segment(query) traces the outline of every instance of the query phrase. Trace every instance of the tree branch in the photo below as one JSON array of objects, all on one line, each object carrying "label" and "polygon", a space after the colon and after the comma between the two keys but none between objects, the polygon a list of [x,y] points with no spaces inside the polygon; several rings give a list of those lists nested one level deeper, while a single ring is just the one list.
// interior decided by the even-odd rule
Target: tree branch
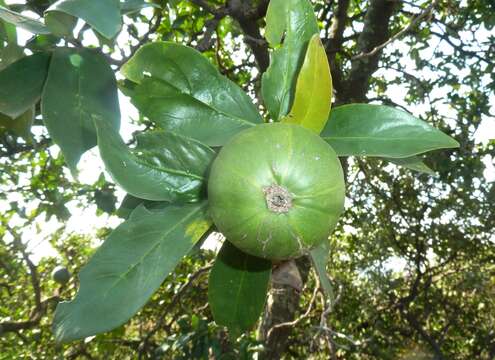
[{"label": "tree branch", "polygon": [[369,57],[377,55],[380,51],[390,44],[402,37],[412,29],[424,19],[432,14],[433,9],[434,9],[438,2],[438,0],[434,0],[426,9],[411,19],[410,24],[398,32],[393,36],[383,43],[375,47],[369,52],[359,54],[353,57],[353,60],[361,59],[365,57]]},{"label": "tree branch", "polygon": [[333,83],[337,93],[342,92],[343,82],[343,76],[342,71],[336,61],[336,55],[341,50],[344,40],[343,36],[346,26],[347,18],[348,18],[347,14],[350,2],[350,0],[338,0],[337,6],[330,31],[330,36],[326,42],[325,47],[331,70]]},{"label": "tree branch", "polygon": [[[364,27],[357,41],[357,48],[360,53],[367,53],[373,50],[373,49],[388,40],[389,34],[389,23],[398,2],[389,0],[370,0],[364,20]],[[345,82],[345,87],[342,96],[342,101],[347,102],[365,102],[367,93],[369,86],[369,78],[377,69],[381,51],[377,51],[374,55],[352,60],[350,73],[348,78]]]}]

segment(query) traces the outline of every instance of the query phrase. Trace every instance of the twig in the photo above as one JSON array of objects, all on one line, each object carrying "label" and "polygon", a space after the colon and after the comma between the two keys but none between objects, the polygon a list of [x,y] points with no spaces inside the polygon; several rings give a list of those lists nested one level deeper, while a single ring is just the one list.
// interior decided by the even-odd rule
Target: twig
[{"label": "twig", "polygon": [[366,57],[370,57],[375,55],[387,46],[400,38],[409,31],[421,21],[425,18],[431,14],[434,8],[437,4],[439,0],[434,0],[424,11],[420,13],[410,21],[409,25],[404,28],[391,37],[385,42],[373,48],[370,52],[364,53],[359,54],[353,57],[352,60],[358,60]]}]

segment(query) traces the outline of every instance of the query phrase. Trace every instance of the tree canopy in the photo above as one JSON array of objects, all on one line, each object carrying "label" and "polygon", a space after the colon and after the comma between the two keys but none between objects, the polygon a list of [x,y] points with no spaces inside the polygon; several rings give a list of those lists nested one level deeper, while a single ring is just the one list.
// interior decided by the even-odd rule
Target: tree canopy
[{"label": "tree canopy", "polygon": [[[318,26],[307,33],[287,30],[281,16],[299,7],[312,16],[304,0],[290,0],[267,14],[268,0],[208,0],[98,1],[99,6],[76,7],[77,1],[26,0],[0,2],[0,71],[0,84],[0,358],[52,358],[248,359],[252,358],[377,359],[491,359],[495,357],[495,191],[493,169],[495,146],[493,138],[495,77],[495,6],[492,1],[429,1],[349,0],[311,1]],[[207,275],[212,266],[216,251],[195,245],[135,317],[113,331],[67,344],[57,344],[51,327],[57,302],[74,298],[80,283],[76,275],[116,225],[143,201],[122,194],[109,175],[95,165],[94,148],[99,134],[129,122],[137,132],[158,128],[175,131],[173,119],[182,116],[193,119],[180,133],[188,135],[202,125],[197,107],[213,104],[216,94],[236,93],[235,83],[247,92],[243,108],[236,108],[223,99],[227,111],[217,114],[213,105],[208,116],[233,133],[239,126],[235,115],[241,113],[254,123],[288,114],[291,94],[269,97],[262,95],[280,90],[269,81],[284,75],[266,69],[282,50],[279,43],[319,33],[332,74],[334,121],[350,103],[389,105],[412,114],[457,140],[461,147],[410,156],[385,156],[383,152],[354,154],[322,131],[322,137],[341,151],[347,189],[345,212],[330,240],[327,270],[334,295],[329,303],[320,288],[325,288],[306,257],[279,265],[273,270],[267,307],[258,326],[236,340],[214,321],[207,299]],[[177,78],[190,63],[200,69],[180,90],[142,76],[132,67],[149,65],[139,54],[156,51],[177,68]],[[173,105],[169,98],[187,93],[192,113],[168,112]],[[201,141],[215,149],[227,139],[205,127]],[[72,275],[67,284],[55,283],[50,274],[57,265],[66,266]],[[127,144],[152,143],[151,139],[127,131]],[[90,223],[75,232],[69,224],[88,220],[106,224],[93,230]],[[102,173],[89,182],[76,177],[78,170]],[[391,146],[398,152],[407,144],[412,129]],[[146,200],[151,190],[141,187],[127,192]],[[187,199],[202,190],[194,187],[174,196]],[[107,150],[122,154],[125,144],[116,140]],[[206,57],[199,61],[192,52],[174,44],[191,46]],[[122,104],[134,104],[138,116],[129,116],[132,106],[115,103],[117,87]],[[154,196],[170,196],[170,192],[150,186]],[[216,87],[208,94],[193,91],[207,84]],[[270,17],[281,26],[265,32]],[[214,156],[197,144],[196,151],[206,158]],[[146,72],[160,79],[161,70],[150,67]],[[95,125],[94,118],[106,118],[107,127]],[[160,204],[144,201],[160,215]],[[93,111],[90,117],[81,104],[89,103]],[[107,168],[116,179],[119,173],[106,162]],[[48,244],[52,251],[44,256],[38,255]],[[56,49],[49,62],[44,53]],[[183,50],[182,63],[173,57]],[[60,117],[70,119],[61,127]],[[14,93],[22,95],[7,102]],[[176,138],[169,141],[181,148]]]}]

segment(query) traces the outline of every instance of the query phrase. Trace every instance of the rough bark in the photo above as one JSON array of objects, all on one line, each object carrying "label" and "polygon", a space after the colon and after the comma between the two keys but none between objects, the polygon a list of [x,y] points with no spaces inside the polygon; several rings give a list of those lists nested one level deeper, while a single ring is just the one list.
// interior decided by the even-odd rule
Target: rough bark
[{"label": "rough bark", "polygon": [[[259,359],[265,360],[280,359],[280,355],[285,353],[289,343],[289,337],[292,331],[292,327],[283,327],[272,330],[268,338],[268,334],[274,325],[280,324],[294,320],[296,314],[300,307],[300,291],[293,286],[286,284],[272,283],[272,287],[267,301],[267,305],[259,329],[259,340],[263,342],[264,346],[264,350],[260,355]],[[304,257],[297,260],[296,261],[303,283],[307,281],[311,265],[309,258]]]}]

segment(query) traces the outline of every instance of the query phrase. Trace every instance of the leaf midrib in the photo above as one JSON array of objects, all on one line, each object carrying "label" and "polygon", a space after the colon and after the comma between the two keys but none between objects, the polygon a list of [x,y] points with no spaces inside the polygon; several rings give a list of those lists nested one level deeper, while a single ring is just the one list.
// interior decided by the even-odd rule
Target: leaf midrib
[{"label": "leaf midrib", "polygon": [[[325,140],[348,140],[346,139],[353,140],[357,139],[362,140],[371,140],[390,141],[388,142],[397,141],[401,141],[408,140],[408,141],[416,143],[413,138],[409,137],[378,137],[372,136],[374,137],[368,136],[338,136],[340,137],[332,136],[320,136]],[[440,143],[440,141],[436,141],[432,139],[422,139],[422,142],[434,143],[435,144]]]},{"label": "leaf midrib", "polygon": [[[193,100],[209,108],[217,113],[222,115],[235,121],[242,124],[246,124],[251,126],[255,126],[257,124],[247,120],[221,110],[210,104],[204,102],[198,99],[194,96],[194,92],[192,88],[189,88],[190,93],[185,92],[172,83],[164,79],[153,77],[150,78],[160,81],[167,84],[173,88],[179,93],[190,96]],[[147,97],[152,99],[173,98],[171,95],[171,97],[155,95],[147,96]],[[189,81],[187,79],[188,83],[189,85]]]},{"label": "leaf midrib", "polygon": [[103,298],[106,298],[119,282],[123,281],[127,275],[131,272],[139,265],[143,263],[145,258],[146,258],[158,247],[162,244],[164,238],[165,238],[179,226],[186,222],[188,220],[194,215],[202,210],[206,205],[202,205],[183,218],[165,232],[163,234],[150,249],[143,254],[136,263],[132,264],[128,270],[122,274],[118,276],[118,278],[107,290],[103,295]]}]

